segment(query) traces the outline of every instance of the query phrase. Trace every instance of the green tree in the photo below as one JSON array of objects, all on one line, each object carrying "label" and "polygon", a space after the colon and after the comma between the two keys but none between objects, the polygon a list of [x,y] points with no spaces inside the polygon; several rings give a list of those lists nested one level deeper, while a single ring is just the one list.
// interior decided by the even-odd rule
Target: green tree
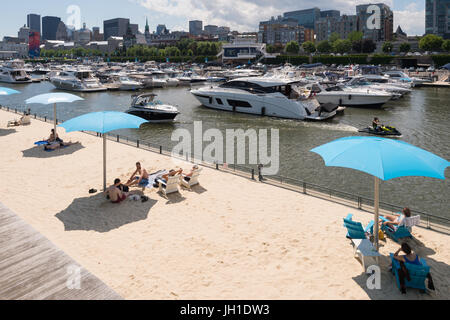
[{"label": "green tree", "polygon": [[439,36],[433,34],[429,34],[425,36],[419,41],[419,48],[424,51],[440,51],[442,48],[443,42],[443,38]]},{"label": "green tree", "polygon": [[400,52],[402,52],[406,53],[410,51],[411,49],[411,45],[407,42],[403,42],[405,43],[401,43],[399,48]]},{"label": "green tree", "polygon": [[444,40],[442,44],[442,50],[446,52],[450,52],[450,40]]},{"label": "green tree", "polygon": [[393,48],[393,46],[392,42],[387,41],[383,43],[382,50],[384,53],[388,53],[392,52]]},{"label": "green tree", "polygon": [[363,38],[363,33],[359,31],[352,31],[348,36],[348,40],[352,41],[350,42],[361,41]]},{"label": "green tree", "polygon": [[302,46],[303,50],[308,53],[310,54],[316,52],[316,48],[315,44],[311,41],[307,41],[302,44]]},{"label": "green tree", "polygon": [[361,44],[361,48],[363,53],[370,53],[374,52],[376,48],[376,45],[372,40],[368,39],[364,39],[366,40],[362,40]]},{"label": "green tree", "polygon": [[332,44],[328,41],[326,40],[322,40],[324,41],[320,41],[317,45],[317,51],[321,53],[327,53],[331,52],[333,48]]},{"label": "green tree", "polygon": [[269,45],[266,46],[266,51],[269,53],[273,53],[275,52],[275,48],[274,46],[269,44]]},{"label": "green tree", "polygon": [[288,42],[285,49],[287,53],[296,54],[299,52],[300,48],[299,44],[295,41]]},{"label": "green tree", "polygon": [[348,53],[352,50],[352,45],[351,41],[347,39],[345,40],[339,39],[334,42],[333,49],[336,53],[341,53],[339,54]]},{"label": "green tree", "polygon": [[334,44],[334,42],[340,39],[341,39],[341,37],[339,33],[335,32],[334,32],[330,35],[329,40],[329,42],[332,44]]}]

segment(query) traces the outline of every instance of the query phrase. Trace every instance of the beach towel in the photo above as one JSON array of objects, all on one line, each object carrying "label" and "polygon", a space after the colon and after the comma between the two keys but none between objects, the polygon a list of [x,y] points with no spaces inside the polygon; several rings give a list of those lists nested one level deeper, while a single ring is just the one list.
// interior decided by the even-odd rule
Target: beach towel
[{"label": "beach towel", "polygon": [[39,146],[45,145],[49,145],[50,144],[46,141],[37,141],[39,142],[35,142],[34,145]]},{"label": "beach towel", "polygon": [[154,188],[154,186],[156,179],[161,178],[162,178],[162,176],[169,173],[167,170],[160,170],[160,171],[153,173],[149,175],[149,181],[147,186],[145,187],[148,188]]}]

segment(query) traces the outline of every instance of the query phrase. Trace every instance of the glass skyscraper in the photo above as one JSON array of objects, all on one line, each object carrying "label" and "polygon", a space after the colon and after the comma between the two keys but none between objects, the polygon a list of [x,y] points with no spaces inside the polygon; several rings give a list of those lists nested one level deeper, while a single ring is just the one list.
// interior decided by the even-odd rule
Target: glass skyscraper
[{"label": "glass skyscraper", "polygon": [[435,34],[441,36],[446,39],[450,39],[450,0],[426,0],[426,17],[425,28],[426,34]]}]

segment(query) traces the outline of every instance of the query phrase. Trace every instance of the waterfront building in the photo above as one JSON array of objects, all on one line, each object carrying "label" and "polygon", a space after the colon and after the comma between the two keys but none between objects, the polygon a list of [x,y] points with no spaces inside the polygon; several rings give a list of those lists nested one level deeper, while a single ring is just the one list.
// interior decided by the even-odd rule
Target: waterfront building
[{"label": "waterfront building", "polygon": [[28,14],[27,17],[27,27],[31,29],[29,30],[32,32],[39,32],[37,33],[41,34],[41,16],[36,14]]},{"label": "waterfront building", "polygon": [[450,0],[426,0],[425,30],[426,34],[434,34],[442,37],[445,39],[450,39]]},{"label": "waterfront building", "polygon": [[127,29],[130,23],[130,19],[120,18],[115,18],[117,19],[113,19],[104,21],[104,39],[107,40],[111,37],[123,37],[127,34]]},{"label": "waterfront building", "polygon": [[273,16],[270,21],[264,21],[260,23],[258,35],[258,42],[272,45],[283,46],[292,41],[296,41],[300,44],[305,41],[305,27],[298,24],[298,20],[293,18],[285,18],[278,16],[276,20]]},{"label": "waterfront building", "polygon": [[284,13],[284,18],[292,18],[296,20],[299,23],[297,24],[309,29],[314,29],[315,27],[315,23],[319,20],[321,16],[321,12],[319,8],[311,8],[313,9],[300,10],[288,12]]},{"label": "waterfront building", "polygon": [[4,59],[15,58],[27,58],[28,56],[28,44],[26,43],[14,42],[5,41],[5,38],[8,40],[8,37],[4,37],[4,41],[0,41],[0,58],[6,58]]},{"label": "waterfront building", "polygon": [[273,58],[276,56],[266,53],[266,43],[257,43],[257,34],[251,33],[243,33],[245,34],[236,35],[232,41],[232,42],[223,45],[221,53],[217,56],[222,57],[222,63],[246,63],[250,60],[256,60],[264,58]]},{"label": "waterfront building", "polygon": [[56,40],[69,41],[69,40],[66,24],[62,21],[61,20],[58,26],[56,36]]},{"label": "waterfront building", "polygon": [[74,36],[74,42],[79,45],[85,45],[90,42],[91,42],[91,31],[86,27],[86,23],[84,23],[82,29],[75,31]]},{"label": "waterfront building", "polygon": [[[393,37],[393,13],[389,6],[383,3],[379,3],[377,4],[372,4],[358,5],[356,8],[358,19],[358,31],[362,31],[364,39],[369,39],[377,42],[392,41]],[[371,18],[377,10],[379,10],[380,16],[380,22],[379,26],[370,24]],[[374,5],[379,9],[372,9]]]},{"label": "waterfront building", "polygon": [[216,25],[206,25],[204,28],[204,33],[207,35],[218,35],[218,31],[219,27]]},{"label": "waterfront building", "polygon": [[189,33],[194,36],[198,36],[202,34],[203,30],[203,22],[198,20],[192,20],[194,21],[189,21]]},{"label": "waterfront building", "polygon": [[96,42],[100,41],[104,41],[104,34],[100,33],[100,28],[98,27],[93,27],[92,30],[92,41],[96,41]]},{"label": "waterfront building", "polygon": [[46,16],[42,18],[42,39],[45,40],[56,40],[56,36],[59,25],[61,21],[60,17]]},{"label": "waterfront building", "polygon": [[30,32],[30,28],[29,28],[25,25],[22,27],[21,27],[18,33],[18,37],[20,42],[23,43],[28,43],[29,41]]},{"label": "waterfront building", "polygon": [[343,15],[341,16],[328,16],[320,18],[316,23],[315,27],[316,39],[318,41],[329,40],[331,34],[335,33],[339,34],[341,39],[346,39],[351,32],[358,30],[358,17],[355,15]]},{"label": "waterfront building", "polygon": [[169,31],[164,24],[159,24],[156,29],[156,34],[159,35],[168,34],[169,32]]}]

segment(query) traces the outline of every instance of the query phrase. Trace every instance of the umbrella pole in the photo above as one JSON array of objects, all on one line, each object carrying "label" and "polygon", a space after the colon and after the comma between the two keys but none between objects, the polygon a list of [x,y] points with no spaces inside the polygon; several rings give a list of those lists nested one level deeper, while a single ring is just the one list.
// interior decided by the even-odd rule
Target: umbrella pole
[{"label": "umbrella pole", "polygon": [[56,141],[57,127],[57,116],[56,107],[56,103],[54,103],[54,125],[55,139]]},{"label": "umbrella pole", "polygon": [[375,177],[375,186],[374,190],[375,194],[374,199],[374,216],[375,214],[374,220],[375,224],[374,225],[374,235],[375,247],[376,251],[379,251],[379,199],[380,183],[380,179],[377,177]]},{"label": "umbrella pole", "polygon": [[103,134],[103,183],[104,191],[106,191],[106,136],[107,135]]}]

